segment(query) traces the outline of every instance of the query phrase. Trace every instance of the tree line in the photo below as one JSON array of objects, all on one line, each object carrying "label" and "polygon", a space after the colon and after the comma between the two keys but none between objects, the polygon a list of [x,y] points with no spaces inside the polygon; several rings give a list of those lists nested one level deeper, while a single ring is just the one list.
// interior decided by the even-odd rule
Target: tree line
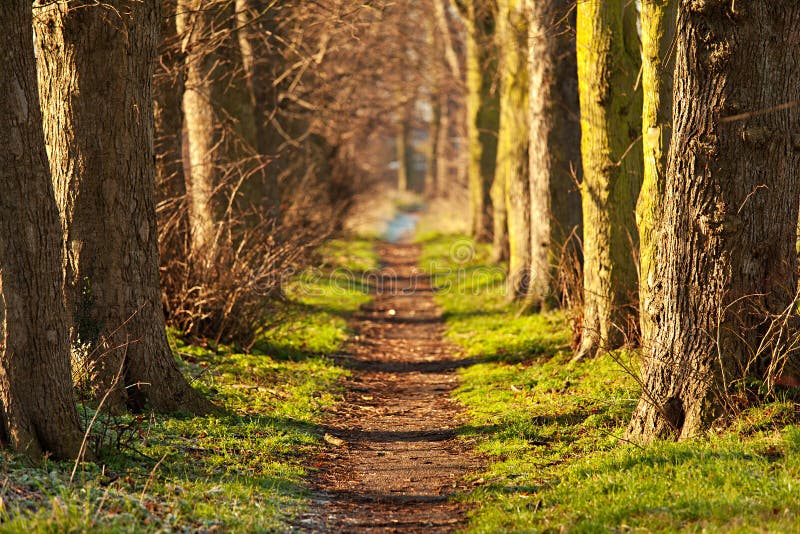
[{"label": "tree line", "polygon": [[448,195],[463,173],[472,235],[491,242],[495,261],[508,261],[510,294],[529,310],[542,310],[567,302],[577,335],[576,356],[584,358],[628,344],[642,345],[642,396],[629,429],[631,439],[697,435],[755,393],[767,392],[795,367],[799,134],[797,2],[686,1],[562,0],[287,1],[255,0],[71,0],[64,2],[11,0],[0,5],[3,68],[0,74],[0,167],[6,191],[0,213],[0,326],[3,341],[0,362],[0,439],[21,452],[73,459],[81,453],[83,435],[75,398],[107,410],[208,411],[214,407],[193,389],[175,362],[165,332],[169,324],[191,335],[248,346],[281,293],[282,273],[311,262],[314,245],[343,227],[349,213],[383,172],[391,137],[401,185],[413,186],[411,149],[414,131],[427,128],[426,173],[419,187],[432,196]]},{"label": "tree line", "polygon": [[389,2],[235,0],[69,0],[64,2],[13,0],[0,5],[3,68],[0,77],[0,135],[4,144],[0,174],[6,189],[0,221],[0,330],[2,338],[0,365],[0,440],[30,457],[76,458],[87,454],[75,399],[100,410],[208,413],[215,408],[184,377],[170,348],[165,328],[171,325],[187,335],[249,347],[269,312],[278,307],[285,273],[310,264],[315,246],[342,227],[356,200],[369,189],[372,162],[359,153],[392,130],[399,85],[417,83],[409,76],[422,54],[384,44],[388,36],[400,41],[407,11]]},{"label": "tree line", "polygon": [[790,378],[797,368],[797,248],[800,99],[797,28],[800,6],[797,2],[641,0],[454,0],[466,27],[466,123],[469,154],[470,227],[474,238],[491,241],[495,261],[508,260],[510,296],[530,310],[541,310],[568,301],[577,335],[576,358],[586,358],[627,345],[642,346],[641,370],[633,370],[644,390],[628,430],[629,438],[643,442],[655,438],[696,436],[734,411],[754,395],[762,395]]}]

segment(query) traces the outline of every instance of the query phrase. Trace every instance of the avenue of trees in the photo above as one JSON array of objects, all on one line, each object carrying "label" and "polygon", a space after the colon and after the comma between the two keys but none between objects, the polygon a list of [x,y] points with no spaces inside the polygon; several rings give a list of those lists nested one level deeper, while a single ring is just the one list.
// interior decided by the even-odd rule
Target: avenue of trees
[{"label": "avenue of trees", "polygon": [[628,431],[630,440],[645,441],[660,437],[692,437],[734,411],[737,396],[768,391],[797,370],[797,229],[800,169],[800,97],[799,3],[770,1],[586,0],[456,0],[466,28],[467,74],[466,88],[471,230],[476,239],[492,239],[495,260],[509,259],[509,295],[531,310],[544,309],[566,299],[562,270],[567,256],[581,258],[583,275],[578,301],[576,358],[586,358],[627,345],[642,346],[640,379],[643,392]]},{"label": "avenue of trees", "polygon": [[[491,244],[493,260],[508,263],[508,294],[528,313],[571,303],[578,359],[629,345],[640,345],[642,395],[627,432],[632,441],[696,436],[732,412],[739,394],[768,391],[797,370],[797,234],[800,185],[800,2],[793,0],[425,0],[417,1],[272,0],[5,0],[0,3],[0,175],[4,189],[0,225],[0,440],[31,457],[77,458],[83,435],[75,398],[113,411],[207,412],[214,409],[182,375],[167,342],[167,325],[191,335],[248,345],[281,290],[282,273],[306,264],[315,245],[342,228],[352,208],[393,160],[399,189],[415,189],[432,198],[450,197],[463,183],[470,234]],[[420,131],[425,140],[425,175],[414,172]],[[582,264],[577,284],[564,274]]]},{"label": "avenue of trees", "polygon": [[[111,413],[146,411],[205,413],[215,408],[182,375],[167,341],[168,324],[187,334],[247,346],[280,294],[283,275],[306,265],[315,246],[341,228],[359,194],[366,193],[372,162],[359,151],[395,134],[394,123],[417,97],[407,88],[432,86],[415,77],[432,45],[432,28],[420,34],[414,25],[421,20],[435,22],[433,4],[426,2],[406,11],[392,2],[353,3],[343,0],[317,2],[253,0],[87,0],[49,1],[11,0],[0,5],[2,52],[0,127],[3,143],[1,176],[6,190],[0,222],[0,340],[0,440],[31,457],[79,458],[83,436],[75,399]],[[451,24],[441,2],[437,24]],[[456,61],[452,42],[434,45],[447,48],[451,64]]]}]

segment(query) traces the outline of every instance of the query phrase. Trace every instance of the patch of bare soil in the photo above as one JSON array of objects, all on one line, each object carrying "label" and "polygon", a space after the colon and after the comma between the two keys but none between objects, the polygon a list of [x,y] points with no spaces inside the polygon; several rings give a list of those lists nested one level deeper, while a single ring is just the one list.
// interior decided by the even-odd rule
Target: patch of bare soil
[{"label": "patch of bare soil", "polygon": [[442,340],[443,325],[441,315],[434,302],[430,279],[417,268],[419,247],[406,244],[383,244],[378,248],[385,267],[373,282],[376,297],[353,322],[355,335],[342,362],[353,370],[346,384],[345,400],[327,418],[326,451],[313,461],[318,470],[312,482],[314,494],[312,510],[297,520],[296,527],[305,532],[451,532],[465,526],[468,506],[452,498],[464,488],[464,476],[478,467],[479,460],[454,433],[461,420],[461,407],[449,397],[457,382],[456,370],[465,363],[457,348]]}]

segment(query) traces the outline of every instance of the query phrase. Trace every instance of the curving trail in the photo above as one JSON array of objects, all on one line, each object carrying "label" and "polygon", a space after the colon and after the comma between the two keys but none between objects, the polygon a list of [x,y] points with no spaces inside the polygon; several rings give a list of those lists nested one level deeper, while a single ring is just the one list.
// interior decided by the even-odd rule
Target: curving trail
[{"label": "curving trail", "polygon": [[420,247],[406,244],[380,244],[379,250],[384,266],[374,285],[375,298],[354,320],[353,327],[356,333],[342,362],[353,370],[346,384],[345,400],[328,417],[329,444],[314,465],[319,469],[314,480],[314,509],[298,520],[297,529],[308,532],[449,532],[465,527],[468,506],[450,499],[463,487],[463,477],[478,467],[479,461],[454,434],[460,420],[460,407],[448,397],[457,384],[456,368],[467,363],[459,355],[458,349],[442,340],[443,326],[440,313],[433,300],[430,279],[417,268]]}]

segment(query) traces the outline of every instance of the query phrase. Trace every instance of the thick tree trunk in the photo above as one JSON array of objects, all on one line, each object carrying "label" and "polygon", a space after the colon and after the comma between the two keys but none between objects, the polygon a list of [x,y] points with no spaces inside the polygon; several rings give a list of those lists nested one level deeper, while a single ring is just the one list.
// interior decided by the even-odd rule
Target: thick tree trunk
[{"label": "thick tree trunk", "polygon": [[[728,412],[727,395],[742,378],[758,374],[773,350],[795,333],[774,329],[773,320],[786,313],[794,316],[797,281],[796,233],[800,192],[800,108],[795,105],[800,99],[800,40],[796,37],[800,21],[800,3],[754,0],[750,2],[680,3],[677,18],[673,129],[657,248],[653,343],[644,366],[643,393],[628,432],[637,441],[672,436],[683,438],[695,436]],[[761,345],[768,347],[767,353],[754,354]],[[791,364],[796,363],[796,353],[789,353]]]},{"label": "thick tree trunk", "polygon": [[529,120],[530,124],[529,167],[531,214],[531,279],[528,291],[528,303],[532,309],[542,309],[554,303],[557,290],[555,269],[567,239],[576,231],[579,238],[582,217],[580,192],[576,182],[581,179],[580,128],[577,75],[575,55],[574,17],[568,16],[574,3],[570,0],[528,0],[529,8]]},{"label": "thick tree trunk", "polygon": [[79,453],[82,435],[73,396],[70,368],[67,317],[63,299],[63,255],[60,223],[46,156],[36,80],[36,70],[31,32],[32,22],[31,2],[27,0],[6,0],[0,4],[0,96],[0,183],[3,193],[0,197],[0,403],[0,436],[15,449],[36,458],[47,452],[60,459],[74,459]]},{"label": "thick tree trunk", "polygon": [[474,238],[481,241],[488,240],[493,233],[492,214],[492,198],[490,191],[495,172],[499,107],[497,92],[493,89],[496,66],[495,54],[493,53],[492,38],[494,31],[494,14],[479,0],[471,0],[465,3],[463,14],[467,29],[465,37],[466,41],[466,75],[467,93],[466,97],[467,131],[467,139],[469,155],[468,172],[468,182],[470,202],[470,223],[471,233]]},{"label": "thick tree trunk", "polygon": [[636,26],[636,8],[633,2],[598,0],[586,0],[577,3],[577,55],[582,135],[581,143],[584,178],[582,185],[584,265],[584,310],[582,342],[576,357],[593,356],[600,348],[611,349],[621,346],[637,325],[636,309],[638,304],[636,263],[637,235],[634,212],[642,178],[642,154],[640,140],[642,103],[641,90],[636,88],[636,81],[640,68],[640,49]]},{"label": "thick tree trunk", "polygon": [[186,83],[183,101],[184,126],[188,143],[189,173],[186,180],[189,208],[189,223],[191,250],[196,261],[207,267],[214,255],[216,246],[216,234],[213,207],[213,196],[216,178],[215,152],[216,142],[212,87],[212,69],[207,40],[212,14],[201,0],[178,0],[177,21],[177,30],[183,41],[183,49],[186,55]]},{"label": "thick tree trunk", "polygon": [[[87,356],[94,395],[99,397],[112,390],[108,402],[116,408],[142,409],[147,405],[156,410],[202,409],[207,405],[181,375],[167,341],[159,288],[157,231],[154,200],[153,105],[151,85],[160,21],[158,0],[121,0],[112,4],[49,4],[38,9],[35,25],[39,48],[39,81],[47,145],[55,189],[67,238],[67,292],[76,336],[92,350]],[[121,380],[116,380],[118,369],[122,368]]]},{"label": "thick tree trunk", "polygon": [[527,293],[530,267],[530,201],[528,167],[528,109],[527,26],[524,0],[500,0],[498,4],[497,27],[498,46],[500,51],[500,119],[497,156],[496,179],[505,183],[505,199],[506,203],[509,251],[508,285],[509,297],[513,299],[522,297]]},{"label": "thick tree trunk", "polygon": [[637,204],[637,222],[640,246],[639,271],[640,329],[642,346],[646,348],[651,345],[651,336],[654,326],[651,316],[654,304],[652,296],[656,285],[655,254],[658,239],[656,225],[661,212],[672,123],[672,79],[674,68],[674,41],[677,6],[677,2],[666,0],[643,0],[641,6],[643,112],[642,119],[644,166],[643,181]]}]

